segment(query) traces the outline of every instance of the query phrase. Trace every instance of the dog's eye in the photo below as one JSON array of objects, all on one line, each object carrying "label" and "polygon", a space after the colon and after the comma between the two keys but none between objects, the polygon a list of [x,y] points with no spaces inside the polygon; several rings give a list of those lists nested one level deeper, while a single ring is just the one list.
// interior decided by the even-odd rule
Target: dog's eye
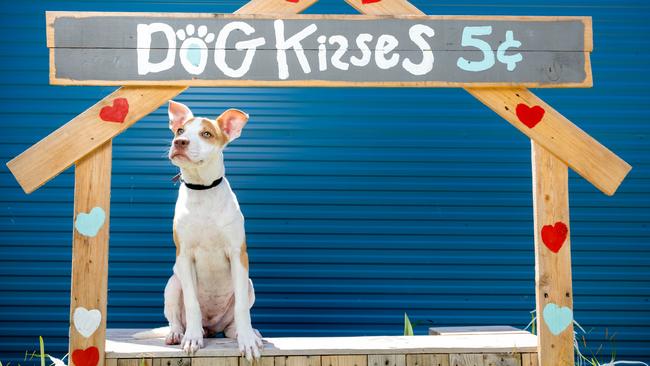
[{"label": "dog's eye", "polygon": [[184,131],[184,129],[183,128],[179,128],[176,132],[176,135],[181,135]]},{"label": "dog's eye", "polygon": [[212,134],[208,131],[204,131],[202,134],[203,137],[207,138],[211,138],[212,136]]}]

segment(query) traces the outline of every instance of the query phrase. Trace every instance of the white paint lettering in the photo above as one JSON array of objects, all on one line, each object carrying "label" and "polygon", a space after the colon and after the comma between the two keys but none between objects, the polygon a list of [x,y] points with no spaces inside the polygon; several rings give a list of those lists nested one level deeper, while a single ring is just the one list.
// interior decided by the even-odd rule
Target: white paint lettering
[{"label": "white paint lettering", "polygon": [[366,33],[362,33],[357,36],[356,41],[358,47],[362,54],[361,58],[354,56],[350,57],[350,62],[355,66],[362,67],[368,65],[370,62],[372,57],[372,53],[367,43],[372,41],[373,37],[371,34]]},{"label": "white paint lettering", "polygon": [[[137,24],[137,53],[138,75],[144,75],[164,71],[173,67],[176,54],[176,35],[172,27],[164,23],[153,23],[149,24]],[[168,51],[164,59],[159,62],[151,62],[150,57],[150,51],[152,35],[157,32],[162,32],[167,40]]]},{"label": "white paint lettering", "polygon": [[286,52],[288,49],[293,48],[303,71],[303,72],[307,74],[311,72],[311,68],[300,43],[304,39],[315,32],[317,28],[316,24],[311,24],[299,32],[287,39],[285,38],[284,31],[284,22],[280,19],[274,20],[274,26],[276,39],[276,43],[278,70],[279,79],[284,80],[288,78],[289,74]]},{"label": "white paint lettering", "polygon": [[386,58],[386,55],[393,51],[397,47],[399,43],[396,37],[391,35],[383,34],[378,37],[375,52],[375,61],[377,65],[381,69],[389,69],[397,65],[399,61],[399,54],[396,53],[389,57],[391,58]]},{"label": "white paint lettering", "polygon": [[434,56],[430,44],[422,37],[425,35],[430,38],[434,36],[435,34],[434,30],[428,26],[420,24],[416,24],[409,29],[409,35],[411,40],[419,47],[422,52],[422,60],[419,64],[413,63],[410,59],[406,58],[403,60],[402,65],[404,69],[414,75],[424,75],[428,73],[433,69],[434,61]]},{"label": "white paint lettering", "polygon": [[235,30],[241,31],[248,36],[255,32],[255,28],[244,22],[237,21],[229,23],[221,29],[217,37],[214,54],[216,66],[228,77],[239,78],[246,74],[250,69],[251,64],[257,48],[265,44],[265,39],[260,37],[249,40],[236,42],[235,47],[237,51],[241,51],[246,50],[243,62],[238,69],[234,69],[229,66],[225,60],[226,54],[226,46],[227,40],[231,32]]},{"label": "white paint lettering", "polygon": [[348,40],[344,36],[340,35],[334,35],[329,38],[329,42],[331,45],[338,44],[338,49],[334,53],[332,57],[332,65],[338,69],[345,71],[349,69],[349,65],[347,62],[343,62],[341,59],[345,53],[348,49]]}]

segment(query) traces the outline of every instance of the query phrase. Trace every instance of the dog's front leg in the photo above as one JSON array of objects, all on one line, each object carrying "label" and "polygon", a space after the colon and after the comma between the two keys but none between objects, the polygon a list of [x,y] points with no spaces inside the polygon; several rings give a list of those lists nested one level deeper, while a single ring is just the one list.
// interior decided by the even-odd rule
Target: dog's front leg
[{"label": "dog's front leg", "polygon": [[237,339],[240,351],[250,362],[254,356],[256,359],[260,357],[260,350],[263,346],[262,338],[254,331],[251,323],[250,312],[249,285],[248,264],[248,259],[245,242],[239,248],[235,249],[231,252],[230,262],[231,264],[231,274],[233,281],[235,300],[234,318],[237,335]]},{"label": "dog's front leg", "polygon": [[202,316],[197,295],[197,286],[196,271],[193,262],[188,256],[181,254],[176,258],[176,262],[174,268],[174,272],[180,281],[183,294],[183,299],[186,315],[186,322],[185,333],[181,342],[181,346],[186,353],[193,354],[199,349],[203,347],[203,337]]}]

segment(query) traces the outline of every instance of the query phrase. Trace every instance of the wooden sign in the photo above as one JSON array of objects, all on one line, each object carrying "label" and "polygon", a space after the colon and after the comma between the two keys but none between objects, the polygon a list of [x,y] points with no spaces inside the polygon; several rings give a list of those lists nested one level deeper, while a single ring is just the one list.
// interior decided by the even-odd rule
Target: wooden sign
[{"label": "wooden sign", "polygon": [[472,86],[588,87],[592,84],[589,56],[592,46],[590,17],[523,17],[407,16],[399,17],[332,15],[285,15],[281,17],[214,14],[177,14],[48,12],[48,43],[51,53],[51,83],[82,85],[146,85],[159,84],[223,86],[229,85],[248,86],[421,86],[425,87]]}]

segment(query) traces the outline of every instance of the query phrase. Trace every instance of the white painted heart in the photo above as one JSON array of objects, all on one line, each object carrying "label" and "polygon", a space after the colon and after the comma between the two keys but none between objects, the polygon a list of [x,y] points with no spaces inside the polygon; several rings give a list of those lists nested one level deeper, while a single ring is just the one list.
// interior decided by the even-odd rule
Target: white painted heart
[{"label": "white painted heart", "polygon": [[542,315],[545,322],[552,334],[557,335],[561,333],[572,323],[573,319],[573,314],[571,309],[567,307],[561,307],[554,303],[549,303],[544,307]]},{"label": "white painted heart", "polygon": [[101,322],[101,312],[96,309],[88,310],[83,307],[77,307],[74,312],[73,319],[75,327],[80,334],[86,338],[88,338],[96,331],[99,326]]},{"label": "white painted heart", "polygon": [[90,237],[96,236],[98,232],[101,228],[105,221],[106,215],[104,211],[101,207],[94,207],[89,213],[79,212],[76,219],[75,223],[75,227],[80,234]]}]

